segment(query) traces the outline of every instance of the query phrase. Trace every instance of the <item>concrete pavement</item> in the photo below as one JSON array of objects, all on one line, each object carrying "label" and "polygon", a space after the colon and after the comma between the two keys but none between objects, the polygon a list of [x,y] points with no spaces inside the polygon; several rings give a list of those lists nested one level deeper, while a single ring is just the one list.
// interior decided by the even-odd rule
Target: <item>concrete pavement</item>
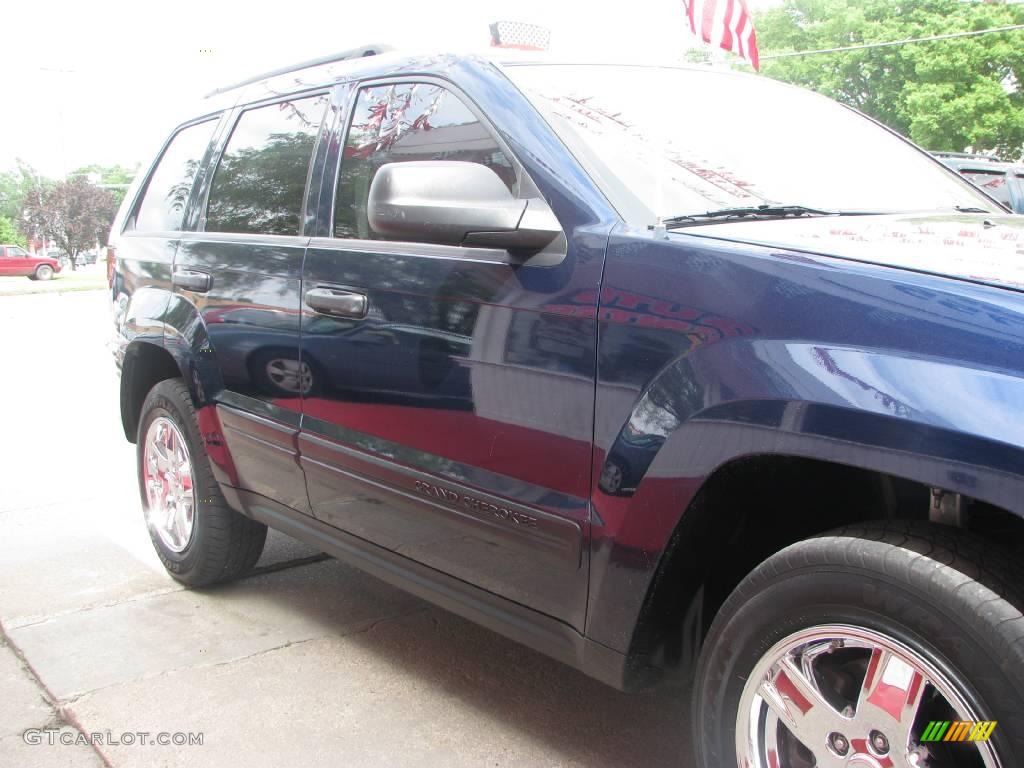
[{"label": "concrete pavement", "polygon": [[[184,590],[165,574],[150,545],[139,507],[133,448],[120,434],[116,374],[105,346],[111,322],[103,291],[0,298],[0,515],[0,615],[5,641],[0,648],[0,766],[321,766],[616,766],[689,765],[687,693],[674,690],[628,697],[274,532],[254,574],[233,584],[202,591]],[[138,734],[201,734],[202,744],[142,744]],[[25,744],[25,729],[64,729],[42,732],[41,744]],[[86,744],[94,732],[110,743]]]}]

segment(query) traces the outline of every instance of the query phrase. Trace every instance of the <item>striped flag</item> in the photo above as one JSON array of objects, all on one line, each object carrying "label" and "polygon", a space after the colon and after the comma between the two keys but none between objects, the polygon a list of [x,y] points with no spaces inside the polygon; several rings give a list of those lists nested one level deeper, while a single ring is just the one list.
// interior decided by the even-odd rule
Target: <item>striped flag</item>
[{"label": "striped flag", "polygon": [[691,30],[706,42],[732,52],[749,61],[755,70],[759,70],[759,57],[755,28],[745,0],[682,0]]}]

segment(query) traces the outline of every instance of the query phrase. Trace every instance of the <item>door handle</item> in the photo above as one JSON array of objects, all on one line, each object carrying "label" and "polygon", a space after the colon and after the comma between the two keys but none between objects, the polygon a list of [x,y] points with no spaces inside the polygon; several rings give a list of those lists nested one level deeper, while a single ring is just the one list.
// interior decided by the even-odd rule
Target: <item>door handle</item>
[{"label": "door handle", "polygon": [[334,288],[318,287],[306,292],[306,302],[309,307],[318,312],[329,315],[342,317],[355,318],[365,317],[367,309],[367,296],[357,292]]},{"label": "door handle", "polygon": [[191,291],[200,293],[208,291],[212,285],[212,276],[204,272],[192,270],[178,270],[173,273],[172,278],[172,286],[179,287]]}]

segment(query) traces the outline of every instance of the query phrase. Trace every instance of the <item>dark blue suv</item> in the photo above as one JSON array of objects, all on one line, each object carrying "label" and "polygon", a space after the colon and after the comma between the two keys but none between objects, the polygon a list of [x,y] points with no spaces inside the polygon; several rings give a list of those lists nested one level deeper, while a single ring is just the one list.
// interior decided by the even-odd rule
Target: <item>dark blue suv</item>
[{"label": "dark blue suv", "polygon": [[124,433],[137,447],[141,496],[154,545],[172,577],[198,587],[240,576],[257,561],[269,525],[627,691],[675,681],[693,685],[696,759],[705,768],[1021,766],[1024,753],[1024,223],[920,150],[864,117],[819,96],[762,78],[704,69],[541,63],[499,64],[471,56],[413,56],[367,49],[256,78],[207,97],[201,110],[175,130],[126,198],[112,232],[111,272]]}]

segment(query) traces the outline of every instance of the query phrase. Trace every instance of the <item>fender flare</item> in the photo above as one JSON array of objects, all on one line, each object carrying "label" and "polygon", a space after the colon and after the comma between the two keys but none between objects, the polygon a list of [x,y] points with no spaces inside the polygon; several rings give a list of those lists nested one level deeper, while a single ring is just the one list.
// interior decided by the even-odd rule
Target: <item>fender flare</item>
[{"label": "fender flare", "polygon": [[[635,400],[627,419],[606,452],[595,446],[595,479],[606,463],[624,455],[640,471],[617,491],[594,489],[595,520],[587,636],[618,651],[627,653],[651,585],[702,487],[719,471],[739,459],[757,456],[802,457],[890,475],[974,497],[1024,517],[1024,424],[1006,414],[1024,412],[1024,379],[997,371],[950,365],[941,361],[907,357],[891,351],[844,348],[781,341],[739,339],[697,350],[668,364]],[[970,393],[970,411],[948,392]]]},{"label": "fender flare", "polygon": [[[138,383],[143,372],[139,365],[157,367],[144,378],[149,382],[175,375],[181,377],[188,387],[196,412],[213,403],[213,398],[223,387],[222,375],[204,323],[196,307],[183,296],[160,289],[150,288],[139,292],[132,299],[145,294],[145,301],[130,301],[125,308],[120,322],[123,350],[119,355],[121,372],[121,414],[126,436],[131,441],[135,441],[132,426],[141,403]],[[161,360],[173,360],[173,373]],[[140,314],[146,307],[151,311]]]}]

